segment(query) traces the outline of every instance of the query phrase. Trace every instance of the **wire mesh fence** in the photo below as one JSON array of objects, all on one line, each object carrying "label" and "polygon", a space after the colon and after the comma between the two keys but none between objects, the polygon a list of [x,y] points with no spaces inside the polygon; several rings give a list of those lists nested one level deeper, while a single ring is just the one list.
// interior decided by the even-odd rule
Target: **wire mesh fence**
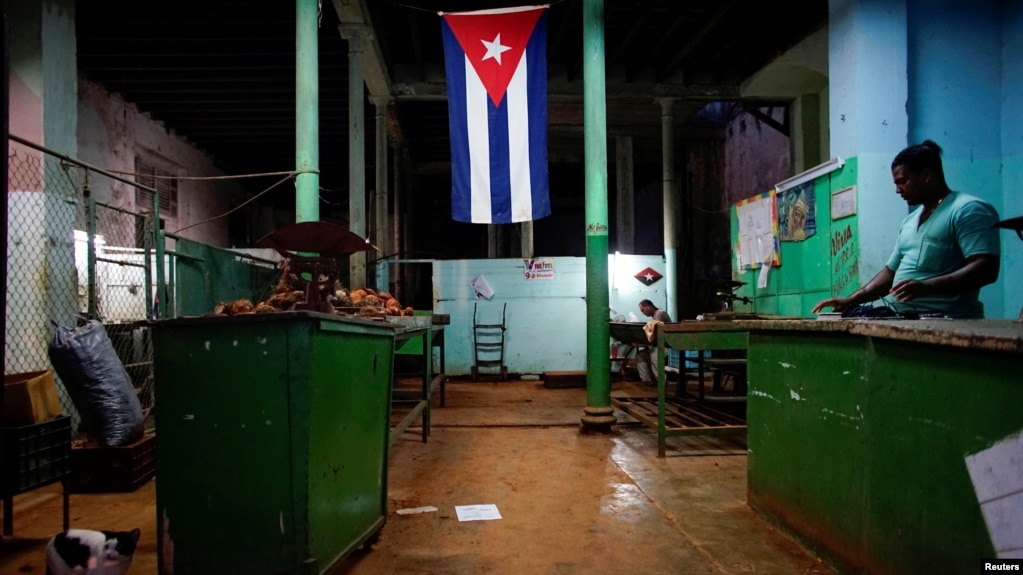
[{"label": "wire mesh fence", "polygon": [[[153,293],[153,235],[149,217],[94,201],[87,189],[91,178],[95,183],[97,174],[57,156],[23,146],[9,147],[8,220],[7,314],[5,318],[5,374],[52,369],[46,352],[56,325],[73,326],[85,317],[102,321],[116,352],[132,380],[144,408],[154,407],[150,329],[140,322],[151,317]],[[58,391],[65,414],[72,415],[76,430],[80,422],[79,413],[58,376]]]},{"label": "wire mesh fence", "polygon": [[93,270],[93,277],[86,281],[90,304],[88,316],[101,320],[118,356],[132,380],[144,410],[153,406],[152,344],[149,327],[141,322],[152,317],[154,290],[153,286],[154,246],[151,218],[89,199],[88,206],[89,212],[87,238],[92,238],[93,248],[86,247],[86,253],[94,253],[94,262],[87,264],[87,270]]}]

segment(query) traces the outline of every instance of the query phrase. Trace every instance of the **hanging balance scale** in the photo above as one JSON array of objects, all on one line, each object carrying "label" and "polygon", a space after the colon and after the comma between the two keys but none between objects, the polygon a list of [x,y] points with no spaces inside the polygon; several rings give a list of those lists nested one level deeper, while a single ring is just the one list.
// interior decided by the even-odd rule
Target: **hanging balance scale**
[{"label": "hanging balance scale", "polygon": [[[285,225],[260,239],[256,245],[272,248],[285,258],[285,273],[293,274],[299,288],[305,292],[305,300],[295,304],[293,309],[334,313],[334,307],[328,298],[334,294],[338,279],[338,258],[346,258],[360,251],[378,251],[370,242],[344,227],[330,222],[312,221]],[[314,256],[305,254],[319,254]]]}]

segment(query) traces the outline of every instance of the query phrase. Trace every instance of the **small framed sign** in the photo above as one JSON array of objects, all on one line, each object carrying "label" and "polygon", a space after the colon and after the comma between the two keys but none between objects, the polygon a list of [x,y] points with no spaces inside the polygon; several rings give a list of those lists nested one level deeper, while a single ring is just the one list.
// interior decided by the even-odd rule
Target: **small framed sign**
[{"label": "small framed sign", "polygon": [[856,186],[851,186],[833,192],[831,196],[831,220],[837,220],[857,213],[856,204]]}]

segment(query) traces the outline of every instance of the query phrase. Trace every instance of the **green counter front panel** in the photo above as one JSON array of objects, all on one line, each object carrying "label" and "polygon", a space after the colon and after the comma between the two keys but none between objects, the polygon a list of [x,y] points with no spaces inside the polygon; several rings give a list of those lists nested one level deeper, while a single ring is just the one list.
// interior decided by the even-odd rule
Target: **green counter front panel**
[{"label": "green counter front panel", "polygon": [[979,558],[993,558],[995,554],[965,458],[1023,430],[1023,386],[1019,378],[1021,363],[1018,355],[855,335],[806,332],[751,333],[748,358],[749,392],[748,404],[749,500],[752,506],[790,528],[812,546],[858,572],[894,574],[976,573]]},{"label": "green counter front panel", "polygon": [[157,465],[158,541],[162,574],[267,574],[322,573],[381,529],[386,517],[386,472],[391,384],[395,330],[391,326],[309,312],[293,312],[217,318],[196,318],[154,322],[154,365],[159,407],[159,447]]}]

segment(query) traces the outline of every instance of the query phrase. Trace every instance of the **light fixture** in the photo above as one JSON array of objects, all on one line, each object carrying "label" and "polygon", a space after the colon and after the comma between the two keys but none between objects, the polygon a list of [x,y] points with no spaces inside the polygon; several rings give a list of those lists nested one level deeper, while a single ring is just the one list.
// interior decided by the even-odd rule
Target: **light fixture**
[{"label": "light fixture", "polygon": [[844,166],[844,159],[837,157],[785,180],[775,185],[775,191],[779,194],[786,190],[790,189],[836,170]]}]

